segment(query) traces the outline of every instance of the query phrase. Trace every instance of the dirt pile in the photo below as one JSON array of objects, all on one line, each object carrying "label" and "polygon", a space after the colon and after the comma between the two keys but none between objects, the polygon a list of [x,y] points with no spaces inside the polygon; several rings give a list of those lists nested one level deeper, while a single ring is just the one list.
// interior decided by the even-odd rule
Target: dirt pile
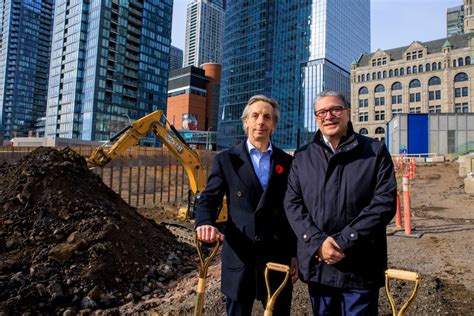
[{"label": "dirt pile", "polygon": [[194,257],[195,251],[191,247],[177,242],[174,236],[163,226],[156,224],[140,215],[114,192],[104,185],[99,177],[88,170],[85,160],[71,149],[58,150],[39,148],[14,165],[4,164],[0,166],[0,313],[14,314],[24,312],[78,312],[85,309],[109,309],[134,300],[145,300],[162,295],[175,284],[178,277],[196,269],[196,262],[182,259]]}]

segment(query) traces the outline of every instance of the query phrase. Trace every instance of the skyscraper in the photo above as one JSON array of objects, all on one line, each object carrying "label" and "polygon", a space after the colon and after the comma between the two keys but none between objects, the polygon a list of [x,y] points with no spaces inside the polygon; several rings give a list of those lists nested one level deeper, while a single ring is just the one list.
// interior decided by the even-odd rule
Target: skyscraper
[{"label": "skyscraper", "polygon": [[51,66],[47,107],[46,136],[90,140],[105,140],[129,123],[130,119],[136,119],[156,109],[165,109],[167,92],[168,62],[171,37],[172,0],[162,0],[158,2],[149,0],[109,1],[80,1],[56,0]]},{"label": "skyscraper", "polygon": [[186,31],[185,38],[184,67],[191,66],[200,67],[200,65],[208,62],[215,63],[222,63],[222,48],[224,27],[225,7],[225,1],[219,0],[193,0],[195,1],[187,5]]},{"label": "skyscraper", "polygon": [[183,67],[183,50],[172,45],[170,46],[169,63],[169,71],[173,70],[178,69]]},{"label": "skyscraper", "polygon": [[227,4],[225,24],[225,37],[223,55],[223,71],[221,87],[221,99],[219,112],[218,147],[225,148],[245,138],[240,116],[249,97],[256,94],[265,94],[278,100],[281,107],[281,116],[276,133],[271,138],[276,145],[286,149],[293,149],[310,140],[317,127],[313,117],[313,102],[316,95],[323,90],[339,90],[349,98],[350,92],[350,63],[362,53],[370,50],[370,0],[345,1],[341,0],[299,0],[291,1],[250,0],[246,1],[232,1]]},{"label": "skyscraper", "polygon": [[36,120],[44,115],[46,107],[47,85],[48,77],[54,0],[19,1],[0,0],[0,122],[0,145],[2,145],[2,138],[8,140],[16,136],[26,136],[35,129]]},{"label": "skyscraper", "polygon": [[447,9],[447,37],[463,34],[464,32],[464,7],[465,6],[461,5],[460,6],[452,7]]}]

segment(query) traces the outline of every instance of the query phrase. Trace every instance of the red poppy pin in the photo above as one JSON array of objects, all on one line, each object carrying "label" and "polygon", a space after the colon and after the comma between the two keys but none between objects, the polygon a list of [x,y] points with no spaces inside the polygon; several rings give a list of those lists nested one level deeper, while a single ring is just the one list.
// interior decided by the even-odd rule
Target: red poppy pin
[{"label": "red poppy pin", "polygon": [[278,165],[280,164],[276,165],[275,170],[278,174],[280,174],[284,172],[284,168],[280,165]]}]

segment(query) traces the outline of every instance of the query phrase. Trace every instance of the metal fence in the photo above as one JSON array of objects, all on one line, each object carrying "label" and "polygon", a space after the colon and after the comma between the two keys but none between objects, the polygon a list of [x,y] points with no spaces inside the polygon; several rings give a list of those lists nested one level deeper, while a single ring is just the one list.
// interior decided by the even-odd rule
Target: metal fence
[{"label": "metal fence", "polygon": [[[93,172],[99,175],[105,184],[121,196],[131,206],[140,207],[147,206],[151,207],[160,203],[177,202],[186,202],[188,198],[189,180],[182,164],[164,147],[133,147],[120,157],[112,161],[104,167],[93,168]],[[0,148],[0,163],[14,164],[36,148],[30,147],[13,147],[5,146]],[[198,150],[205,172],[206,176],[216,152]],[[90,155],[94,147],[70,147],[75,151],[86,157]]]}]

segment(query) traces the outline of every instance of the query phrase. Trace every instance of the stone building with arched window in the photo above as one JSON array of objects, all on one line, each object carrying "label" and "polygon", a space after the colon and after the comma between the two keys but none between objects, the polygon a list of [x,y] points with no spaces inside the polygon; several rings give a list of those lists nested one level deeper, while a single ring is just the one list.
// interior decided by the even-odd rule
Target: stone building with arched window
[{"label": "stone building with arched window", "polygon": [[408,46],[387,50],[378,50],[372,53],[363,54],[351,64],[351,118],[355,131],[384,141],[386,124],[394,116],[400,113],[437,113],[474,112],[474,32],[464,34],[427,42],[421,42],[415,41]]}]

